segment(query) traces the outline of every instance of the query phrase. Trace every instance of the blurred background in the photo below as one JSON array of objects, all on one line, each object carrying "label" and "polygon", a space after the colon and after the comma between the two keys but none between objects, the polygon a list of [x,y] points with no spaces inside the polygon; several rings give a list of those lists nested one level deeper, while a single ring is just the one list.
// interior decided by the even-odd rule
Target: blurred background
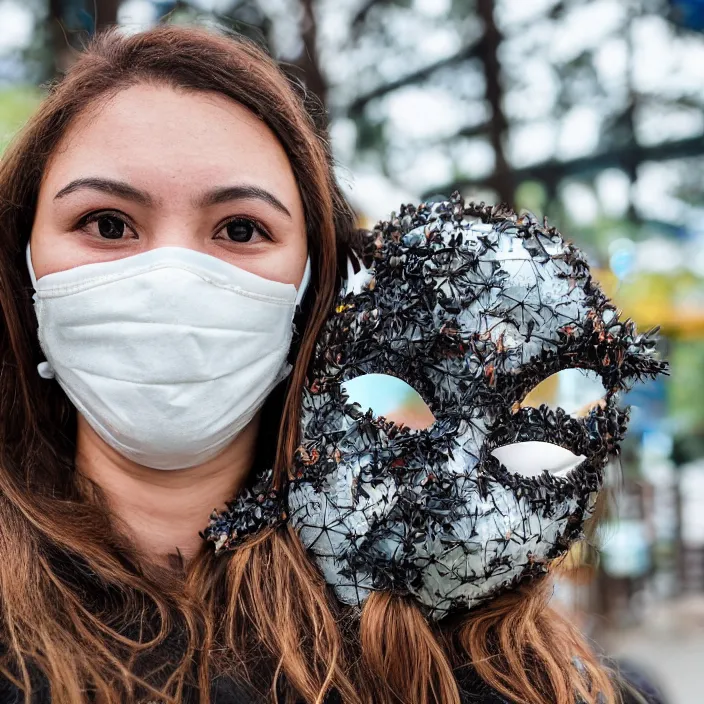
[{"label": "blurred background", "polygon": [[370,225],[404,202],[460,190],[468,199],[507,202],[546,216],[586,252],[600,281],[622,310],[643,328],[662,326],[662,354],[671,361],[671,375],[631,392],[625,401],[633,406],[631,434],[623,453],[617,511],[601,530],[599,551],[581,544],[568,556],[555,598],[605,651],[644,669],[662,688],[672,704],[698,704],[704,701],[704,105],[704,0],[0,0],[0,152],[42,98],[42,85],[61,74],[94,31],[117,24],[129,33],[161,22],[217,24],[245,33],[264,45],[322,101],[341,180],[363,226]]}]

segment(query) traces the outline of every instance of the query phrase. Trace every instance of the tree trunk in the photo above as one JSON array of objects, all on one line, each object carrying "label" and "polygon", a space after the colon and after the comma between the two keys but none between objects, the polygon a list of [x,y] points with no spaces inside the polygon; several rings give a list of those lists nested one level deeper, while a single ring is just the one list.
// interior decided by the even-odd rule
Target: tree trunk
[{"label": "tree trunk", "polygon": [[95,20],[95,31],[97,32],[117,25],[117,16],[120,3],[120,0],[95,0],[96,15]]},{"label": "tree trunk", "polygon": [[510,167],[506,160],[503,143],[507,131],[508,125],[503,109],[502,102],[503,93],[500,77],[501,72],[498,53],[502,38],[494,19],[494,0],[477,0],[477,11],[484,24],[484,33],[481,43],[480,57],[483,63],[486,85],[485,97],[490,106],[492,116],[489,133],[490,139],[495,155],[495,170],[489,184],[498,192],[500,201],[513,205],[514,191],[514,182]]},{"label": "tree trunk", "polygon": [[[88,35],[116,25],[118,11],[121,0],[76,0],[48,0],[47,31],[49,39],[53,64],[50,69],[51,74],[62,74],[67,70],[85,44]],[[77,5],[91,15],[92,19],[92,26],[86,28],[87,14],[84,22],[79,26],[69,26],[70,17],[75,17],[76,8],[69,5]],[[94,12],[96,16],[92,17]]]},{"label": "tree trunk", "polygon": [[301,37],[303,44],[303,52],[295,64],[304,72],[304,79],[307,89],[319,99],[324,109],[327,107],[327,95],[328,89],[327,82],[320,68],[317,45],[317,22],[314,7],[314,0],[301,0],[301,5],[303,12],[303,17],[301,23]]},{"label": "tree trunk", "polygon": [[52,78],[57,74],[63,73],[70,65],[72,50],[65,30],[63,14],[63,4],[62,0],[49,0],[48,7],[48,13],[46,21],[46,27],[51,55],[47,61],[47,78]]}]

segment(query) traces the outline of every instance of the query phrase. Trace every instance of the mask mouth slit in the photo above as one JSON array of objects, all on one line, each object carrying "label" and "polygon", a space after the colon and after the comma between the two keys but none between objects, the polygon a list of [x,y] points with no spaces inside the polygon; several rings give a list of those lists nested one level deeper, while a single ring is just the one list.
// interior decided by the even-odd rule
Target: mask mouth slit
[{"label": "mask mouth slit", "polygon": [[494,449],[491,453],[508,471],[522,476],[531,478],[538,477],[545,471],[556,477],[565,477],[587,458],[583,455],[577,455],[562,446],[553,443],[538,441],[526,441],[508,444]]}]

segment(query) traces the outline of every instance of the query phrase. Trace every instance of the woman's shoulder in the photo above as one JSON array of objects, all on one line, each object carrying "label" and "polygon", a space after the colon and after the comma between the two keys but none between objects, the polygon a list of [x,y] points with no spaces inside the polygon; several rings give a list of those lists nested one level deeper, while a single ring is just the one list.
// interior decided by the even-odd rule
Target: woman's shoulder
[{"label": "woman's shoulder", "polygon": [[460,691],[460,696],[462,704],[512,704],[509,700],[505,698],[498,693],[485,682],[478,677],[471,667],[461,667],[454,670],[455,677]]},{"label": "woman's shoulder", "polygon": [[[4,675],[0,674],[0,702],[3,704],[25,704],[26,700],[23,691]],[[51,701],[48,690],[38,682],[33,691],[32,704],[51,704]]]},{"label": "woman's shoulder", "polygon": [[[23,690],[16,685],[4,674],[0,672],[0,704],[26,704],[26,699]],[[51,704],[51,699],[49,686],[45,677],[39,673],[30,669],[30,679],[32,683],[32,691],[31,704]]]},{"label": "woman's shoulder", "polygon": [[648,672],[639,665],[627,659],[620,659],[611,663],[612,669],[616,673],[622,695],[623,704],[667,704],[666,699],[652,674]]},{"label": "woman's shoulder", "polygon": [[[20,690],[13,684],[11,680],[0,671],[0,704],[20,704],[24,702],[24,698]],[[5,664],[3,661],[6,659],[7,652],[6,641],[0,633],[0,663]]]},{"label": "woman's shoulder", "polygon": [[[641,669],[630,663],[612,663],[608,663],[614,674],[614,683],[616,690],[620,693],[622,704],[668,704],[659,689]],[[498,693],[474,674],[466,672],[463,674],[460,669],[456,674],[462,704],[515,704],[513,700]],[[574,703],[579,704],[579,698]]]},{"label": "woman's shoulder", "polygon": [[491,690],[487,690],[481,693],[460,691],[461,700],[461,704],[511,704],[513,703]]},{"label": "woman's shoulder", "polygon": [[[658,689],[639,669],[627,664],[619,663],[615,668],[617,689],[621,690],[623,704],[667,704]],[[218,676],[213,679],[211,693],[211,704],[263,704],[269,699],[261,690],[241,680],[228,676]],[[455,672],[460,692],[461,704],[514,704],[514,702],[497,692],[470,671],[459,670]],[[23,692],[7,678],[0,675],[0,704],[26,704]],[[51,704],[51,699],[46,682],[33,677],[34,694],[32,698],[32,704]],[[326,700],[328,704],[341,704],[334,694]],[[193,702],[199,700],[195,695]],[[191,701],[187,695],[186,701]]]},{"label": "woman's shoulder", "polygon": [[[265,704],[266,699],[255,695],[244,683],[232,680],[218,678],[213,683],[211,694],[211,704]],[[24,693],[10,681],[0,675],[0,704],[26,704]],[[32,704],[51,704],[51,697],[47,688],[41,686],[34,690],[31,700]],[[197,692],[186,692],[183,700],[184,704],[200,701]]]}]

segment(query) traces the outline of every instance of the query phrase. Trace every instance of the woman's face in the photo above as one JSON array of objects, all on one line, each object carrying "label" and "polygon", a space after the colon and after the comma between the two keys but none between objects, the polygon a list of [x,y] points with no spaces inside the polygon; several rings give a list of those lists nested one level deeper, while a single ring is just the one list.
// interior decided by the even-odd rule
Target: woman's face
[{"label": "woman's face", "polygon": [[219,94],[190,92],[146,84],[128,88],[81,116],[68,131],[48,165],[42,181],[31,238],[33,264],[37,278],[85,264],[122,258],[162,246],[181,246],[209,254],[265,278],[300,285],[307,255],[306,231],[301,198],[288,158],[272,131],[247,108]]}]

